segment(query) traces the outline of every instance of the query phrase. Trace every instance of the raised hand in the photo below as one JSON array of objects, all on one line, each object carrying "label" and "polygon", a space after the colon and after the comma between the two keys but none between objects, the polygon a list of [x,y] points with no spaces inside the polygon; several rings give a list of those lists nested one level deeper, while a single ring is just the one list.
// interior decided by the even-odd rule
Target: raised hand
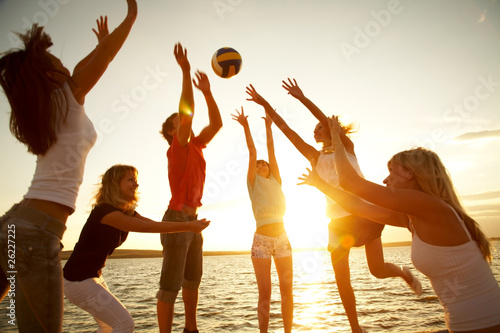
[{"label": "raised hand", "polygon": [[340,141],[341,143],[340,136],[342,132],[343,134],[343,130],[341,125],[338,119],[338,116],[333,116],[328,118],[328,122],[330,130],[332,137],[332,142],[335,143]]},{"label": "raised hand", "polygon": [[254,87],[250,84],[246,89],[247,94],[251,97],[246,99],[249,101],[253,101],[260,105],[263,105],[267,103],[267,102],[262,96],[258,94]]},{"label": "raised hand", "polygon": [[282,81],[283,83],[282,87],[289,92],[287,93],[298,99],[305,97],[302,91],[297,84],[296,80],[288,78],[288,82],[284,80]]},{"label": "raised hand", "polygon": [[195,76],[198,81],[197,83],[194,78],[193,81],[194,86],[203,92],[211,91],[210,90],[210,83],[207,75],[204,73],[198,70],[195,74]]},{"label": "raised hand", "polygon": [[109,34],[108,25],[108,21],[107,16],[100,16],[100,19],[96,20],[97,24],[97,31],[96,29],[92,29],[92,30],[95,34],[97,36],[98,42],[99,43],[106,38]]},{"label": "raised hand", "polygon": [[317,173],[314,167],[313,166],[312,170],[306,167],[307,173],[302,174],[302,177],[298,177],[298,178],[301,182],[296,185],[308,185],[316,187],[322,180],[318,174]]},{"label": "raised hand", "polygon": [[236,110],[237,114],[231,114],[233,120],[237,121],[239,123],[243,126],[248,126],[248,119],[247,121],[248,116],[244,114],[244,111],[242,106],[241,108],[241,112],[240,114],[237,108]]},{"label": "raised hand", "polygon": [[210,223],[210,221],[208,221],[205,219],[200,219],[202,220],[197,220],[189,222],[190,224],[190,228],[192,232],[199,233],[207,227]]},{"label": "raised hand", "polygon": [[174,54],[177,62],[183,71],[189,71],[190,69],[190,64],[187,57],[187,51],[186,49],[182,47],[181,43],[177,43],[174,48]]}]

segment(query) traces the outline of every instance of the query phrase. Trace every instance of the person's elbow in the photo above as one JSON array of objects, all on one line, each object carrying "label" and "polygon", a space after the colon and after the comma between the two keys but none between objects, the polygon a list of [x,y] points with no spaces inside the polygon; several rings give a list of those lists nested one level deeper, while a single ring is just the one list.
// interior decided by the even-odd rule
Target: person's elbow
[{"label": "person's elbow", "polygon": [[223,125],[221,118],[220,120],[216,120],[211,122],[209,126],[209,131],[212,137],[214,136],[222,129]]},{"label": "person's elbow", "polygon": [[217,132],[223,127],[223,122],[221,117],[219,117],[214,121],[213,126],[214,130]]}]

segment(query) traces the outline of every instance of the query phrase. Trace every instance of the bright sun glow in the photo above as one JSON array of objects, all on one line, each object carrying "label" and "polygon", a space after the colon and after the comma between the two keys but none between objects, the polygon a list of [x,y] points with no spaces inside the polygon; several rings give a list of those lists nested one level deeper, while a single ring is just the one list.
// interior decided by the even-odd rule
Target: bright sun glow
[{"label": "bright sun glow", "polygon": [[328,236],[328,225],[329,221],[325,214],[325,197],[317,190],[311,187],[305,186],[301,186],[291,191],[285,192],[287,200],[287,211],[285,217],[285,227],[293,249],[316,248],[326,248]]}]

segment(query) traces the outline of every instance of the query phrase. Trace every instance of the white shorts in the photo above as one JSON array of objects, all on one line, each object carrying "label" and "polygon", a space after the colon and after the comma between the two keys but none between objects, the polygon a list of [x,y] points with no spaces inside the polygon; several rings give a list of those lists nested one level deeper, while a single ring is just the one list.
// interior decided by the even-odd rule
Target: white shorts
[{"label": "white shorts", "polygon": [[266,236],[259,234],[255,233],[254,236],[253,243],[251,251],[251,257],[254,258],[271,259],[272,257],[277,258],[292,256],[292,251],[290,243],[286,233],[282,233],[281,235],[274,237]]}]

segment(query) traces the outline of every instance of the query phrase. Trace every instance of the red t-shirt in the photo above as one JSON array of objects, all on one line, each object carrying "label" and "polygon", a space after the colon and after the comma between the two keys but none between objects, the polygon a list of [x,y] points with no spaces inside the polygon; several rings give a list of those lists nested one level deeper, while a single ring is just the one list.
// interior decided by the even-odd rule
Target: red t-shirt
[{"label": "red t-shirt", "polygon": [[181,146],[175,134],[171,145],[167,152],[168,166],[168,174],[171,192],[172,196],[168,208],[179,211],[181,211],[184,205],[196,208],[201,207],[201,197],[202,199],[206,172],[206,164],[202,150],[206,147],[199,141],[198,137],[192,137],[186,146]]}]

